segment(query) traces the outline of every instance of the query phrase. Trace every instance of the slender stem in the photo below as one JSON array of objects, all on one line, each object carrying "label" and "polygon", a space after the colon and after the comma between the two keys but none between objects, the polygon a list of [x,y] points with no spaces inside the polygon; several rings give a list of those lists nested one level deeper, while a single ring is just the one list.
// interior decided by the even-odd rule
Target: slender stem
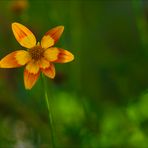
[{"label": "slender stem", "polygon": [[42,74],[43,87],[44,91],[45,98],[47,106],[48,111],[49,123],[50,128],[51,132],[51,138],[52,148],[55,148],[55,139],[54,130],[53,121],[52,112],[49,100],[47,90],[46,80],[44,75]]}]

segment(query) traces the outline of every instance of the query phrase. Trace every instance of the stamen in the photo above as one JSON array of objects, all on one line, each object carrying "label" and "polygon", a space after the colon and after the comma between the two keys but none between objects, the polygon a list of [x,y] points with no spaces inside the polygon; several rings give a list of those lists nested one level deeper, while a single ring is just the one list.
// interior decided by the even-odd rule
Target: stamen
[{"label": "stamen", "polygon": [[34,47],[30,49],[29,48],[29,52],[33,60],[34,59],[36,61],[40,60],[43,56],[44,50],[40,45],[38,45]]}]

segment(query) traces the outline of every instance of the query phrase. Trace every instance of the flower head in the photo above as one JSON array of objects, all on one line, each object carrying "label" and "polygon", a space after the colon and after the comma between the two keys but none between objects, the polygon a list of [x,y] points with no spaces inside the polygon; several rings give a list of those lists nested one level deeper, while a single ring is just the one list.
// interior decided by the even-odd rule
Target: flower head
[{"label": "flower head", "polygon": [[10,11],[11,9],[12,13],[16,13],[14,14],[19,15],[28,8],[29,4],[29,1],[27,0],[11,0],[10,3]]},{"label": "flower head", "polygon": [[16,23],[12,23],[12,30],[16,39],[20,44],[22,46],[28,49],[26,50],[18,50],[11,53],[7,55],[1,60],[0,64],[1,68],[13,68],[20,67],[24,65],[26,65],[24,72],[24,81],[25,87],[26,89],[30,89],[33,87],[37,80],[40,74],[40,72],[43,72],[47,77],[54,78],[55,76],[55,68],[53,64],[54,62],[61,63],[66,63],[72,61],[74,58],[73,54],[66,50],[60,48],[54,47],[53,47],[60,37],[62,35],[64,28],[63,26],[59,26],[54,28],[50,30],[42,37],[41,42],[41,43],[37,42],[35,37],[33,33],[27,28],[23,25],[15,22]]}]

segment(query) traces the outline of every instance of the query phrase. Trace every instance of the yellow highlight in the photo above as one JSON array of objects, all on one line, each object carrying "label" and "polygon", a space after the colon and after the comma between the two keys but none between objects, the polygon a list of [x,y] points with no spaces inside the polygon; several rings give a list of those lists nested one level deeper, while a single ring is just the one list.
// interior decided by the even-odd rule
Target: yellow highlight
[{"label": "yellow highlight", "polygon": [[46,49],[54,45],[54,39],[49,36],[50,35],[47,35],[43,36],[43,37],[41,41],[41,44],[42,48]]},{"label": "yellow highlight", "polygon": [[46,60],[43,58],[40,60],[40,65],[39,63],[40,67],[41,68],[45,69],[48,68],[50,66],[50,62]]},{"label": "yellow highlight", "polygon": [[26,51],[23,50],[21,51],[16,52],[15,58],[16,58],[18,64],[23,65],[24,65],[31,60],[31,58],[30,54]]},{"label": "yellow highlight", "polygon": [[28,35],[20,40],[19,43],[24,47],[29,48],[29,49],[34,47],[36,44],[36,40],[35,40],[33,35],[31,34]]},{"label": "yellow highlight", "polygon": [[54,61],[57,60],[59,52],[59,49],[55,47],[54,47],[47,49],[44,53],[45,58],[50,61]]},{"label": "yellow highlight", "polygon": [[29,73],[36,74],[39,72],[39,67],[38,63],[37,63],[32,60],[33,61],[31,61],[27,64],[26,69]]}]

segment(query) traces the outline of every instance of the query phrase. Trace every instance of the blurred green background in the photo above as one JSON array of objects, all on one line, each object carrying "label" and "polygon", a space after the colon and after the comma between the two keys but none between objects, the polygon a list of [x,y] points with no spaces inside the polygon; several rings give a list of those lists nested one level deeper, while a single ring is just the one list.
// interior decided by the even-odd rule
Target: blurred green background
[{"label": "blurred green background", "polygon": [[[47,78],[49,96],[53,114],[56,142],[56,148],[122,148],[126,147],[135,148],[148,148],[148,1],[142,0],[73,0],[1,0],[0,3],[0,58],[15,50],[23,49],[17,42],[14,37],[11,28],[11,23],[16,21],[25,25],[34,33],[39,41],[46,32],[53,27],[60,25],[65,25],[65,31],[56,46],[61,47],[70,51],[75,55],[75,60],[67,64],[56,64],[56,77],[53,81]],[[0,69],[0,148],[51,148],[49,121],[48,118],[48,112],[45,101],[41,77],[31,91],[24,90],[23,80],[23,68],[14,69]]]}]

